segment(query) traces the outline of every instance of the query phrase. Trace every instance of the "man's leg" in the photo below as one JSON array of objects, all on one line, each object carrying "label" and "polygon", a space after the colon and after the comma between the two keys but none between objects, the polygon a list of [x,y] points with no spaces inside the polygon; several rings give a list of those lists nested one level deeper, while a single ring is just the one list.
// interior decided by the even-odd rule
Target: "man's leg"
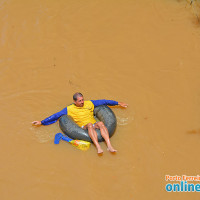
[{"label": "man's leg", "polygon": [[98,154],[103,153],[103,151],[100,146],[98,142],[98,139],[97,134],[94,128],[92,123],[88,123],[85,127],[84,125],[84,129],[88,129],[88,133],[90,137],[95,145],[97,149]]},{"label": "man's leg", "polygon": [[103,122],[97,122],[94,127],[95,128],[100,129],[101,134],[105,141],[107,145],[109,151],[111,152],[115,152],[118,151],[114,149],[111,144],[108,131]]}]

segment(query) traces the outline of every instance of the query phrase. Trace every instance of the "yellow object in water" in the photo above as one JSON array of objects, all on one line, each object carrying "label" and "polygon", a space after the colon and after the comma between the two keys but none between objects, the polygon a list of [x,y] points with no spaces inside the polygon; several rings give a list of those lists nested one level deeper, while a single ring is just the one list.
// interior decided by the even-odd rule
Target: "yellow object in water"
[{"label": "yellow object in water", "polygon": [[85,151],[89,149],[91,143],[86,141],[80,140],[74,140],[70,141],[71,144],[77,148],[81,150]]},{"label": "yellow object in water", "polygon": [[55,144],[59,144],[59,143],[61,139],[70,143],[77,148],[81,150],[85,151],[89,149],[91,143],[87,141],[81,140],[74,140],[70,138],[67,136],[65,136],[61,133],[57,133],[55,136],[54,142]]}]

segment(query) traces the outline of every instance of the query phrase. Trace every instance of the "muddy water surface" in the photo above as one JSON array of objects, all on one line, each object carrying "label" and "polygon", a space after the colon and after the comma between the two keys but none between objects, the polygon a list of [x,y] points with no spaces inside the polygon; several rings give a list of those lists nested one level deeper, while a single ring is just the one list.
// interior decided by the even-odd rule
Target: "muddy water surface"
[{"label": "muddy water surface", "polygon": [[[134,0],[102,1],[95,0],[77,1],[64,0],[54,1],[38,0],[32,1],[0,0],[0,7],[0,99],[1,121],[0,132],[1,159],[0,182],[0,192],[2,200],[43,199],[54,200],[73,199],[122,199],[127,200],[142,199],[199,199],[198,193],[166,193],[165,188],[165,175],[195,175],[199,174],[200,128],[200,93],[199,89],[200,81],[200,29],[194,9],[185,1]],[[60,131],[58,123],[49,126],[35,127],[31,125],[31,121],[40,120],[62,109],[72,102],[72,94],[78,91],[82,92],[86,99],[112,99],[129,103],[128,109],[112,108],[118,118],[118,126],[116,132],[111,141],[113,145],[119,151],[115,156],[106,151],[106,146],[103,142],[104,155],[100,157],[96,155],[96,149],[92,145],[89,151],[83,152],[62,141],[58,146],[53,144],[54,134]]]}]

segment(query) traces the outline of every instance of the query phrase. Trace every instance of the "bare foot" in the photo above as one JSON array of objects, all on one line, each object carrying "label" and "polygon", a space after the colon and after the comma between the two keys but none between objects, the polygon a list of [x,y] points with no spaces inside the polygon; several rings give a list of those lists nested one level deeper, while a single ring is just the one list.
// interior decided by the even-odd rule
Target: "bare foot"
[{"label": "bare foot", "polygon": [[106,149],[111,152],[113,153],[118,151],[116,150],[111,146],[110,146]]},{"label": "bare foot", "polygon": [[104,151],[100,148],[98,148],[97,151],[98,154],[102,154],[103,152]]}]

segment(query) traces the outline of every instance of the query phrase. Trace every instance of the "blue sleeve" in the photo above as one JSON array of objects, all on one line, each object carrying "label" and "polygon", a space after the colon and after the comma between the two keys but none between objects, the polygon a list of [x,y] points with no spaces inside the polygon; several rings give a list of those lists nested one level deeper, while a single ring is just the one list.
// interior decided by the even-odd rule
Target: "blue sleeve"
[{"label": "blue sleeve", "polygon": [[67,107],[65,108],[59,112],[56,113],[41,121],[42,125],[49,125],[55,123],[62,115],[66,115],[67,113]]},{"label": "blue sleeve", "polygon": [[111,106],[118,105],[118,102],[117,101],[109,100],[101,99],[103,100],[92,100],[90,101],[94,104],[94,108],[95,107],[102,105],[110,105]]}]

